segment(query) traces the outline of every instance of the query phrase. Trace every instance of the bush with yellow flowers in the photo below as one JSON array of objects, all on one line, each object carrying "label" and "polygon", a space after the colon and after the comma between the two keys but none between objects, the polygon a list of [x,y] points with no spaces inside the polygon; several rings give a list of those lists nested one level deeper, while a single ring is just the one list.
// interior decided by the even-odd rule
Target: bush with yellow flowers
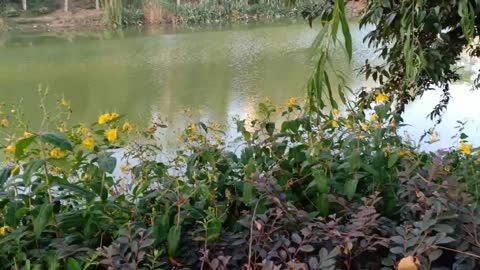
[{"label": "bush with yellow flowers", "polygon": [[352,103],[351,109],[305,114],[297,98],[290,98],[282,111],[268,101],[259,105],[259,118],[252,121],[235,118],[238,138],[227,138],[219,123],[190,122],[168,156],[156,139],[156,130],[167,127],[162,123],[152,123],[145,129],[128,122],[117,112],[105,112],[91,125],[69,123],[70,103],[62,98],[57,118],[47,117],[54,122],[35,130],[17,119],[14,113],[1,115],[10,123],[1,127],[5,165],[0,170],[0,269],[325,269],[440,269],[444,268],[473,269],[480,267],[478,232],[480,228],[479,195],[480,157],[466,134],[459,133],[459,144],[444,151],[429,154],[397,134],[403,119],[391,111],[391,102],[380,93],[367,111]]}]

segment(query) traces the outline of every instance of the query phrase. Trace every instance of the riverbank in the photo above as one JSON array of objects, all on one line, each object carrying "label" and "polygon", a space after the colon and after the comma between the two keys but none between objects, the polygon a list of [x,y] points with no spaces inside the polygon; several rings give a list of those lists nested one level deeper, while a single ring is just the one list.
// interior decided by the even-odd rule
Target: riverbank
[{"label": "riverbank", "polygon": [[[163,6],[150,2],[141,7],[125,9],[123,9],[122,22],[126,27],[154,27],[160,25],[184,25],[207,24],[213,25],[240,22],[246,23],[250,22],[283,20],[286,18],[299,18],[299,8],[295,7],[287,8],[278,7],[274,8],[264,5],[256,4],[228,10],[223,6],[216,5],[209,7],[208,11],[202,6],[194,4],[185,4],[179,7],[173,7]],[[0,19],[0,29],[4,31],[37,32],[88,31],[95,31],[107,29],[109,27],[104,18],[104,10],[76,8],[66,12],[62,10],[57,10],[49,14],[38,16],[24,16]],[[364,1],[349,1],[346,6],[348,14],[353,17],[359,16],[364,8]]]}]

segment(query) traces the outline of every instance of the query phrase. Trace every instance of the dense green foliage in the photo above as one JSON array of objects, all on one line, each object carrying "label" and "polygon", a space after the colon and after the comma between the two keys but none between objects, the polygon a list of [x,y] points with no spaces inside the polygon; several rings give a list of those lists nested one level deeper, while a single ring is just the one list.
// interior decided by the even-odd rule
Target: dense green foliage
[{"label": "dense green foliage", "polygon": [[[332,46],[343,45],[350,59],[353,51],[343,0],[324,2],[304,10],[303,15],[310,20],[321,16],[323,27],[316,44],[318,63],[308,84],[307,108],[298,105],[296,98],[291,98],[285,106],[277,107],[267,101],[259,104],[259,118],[251,120],[236,119],[238,138],[226,138],[222,126],[214,123],[192,123],[183,131],[181,143],[170,152],[162,148],[155,139],[156,132],[168,126],[155,122],[146,130],[136,129],[116,113],[102,114],[94,124],[69,127],[70,107],[66,100],[59,101],[60,111],[50,116],[43,105],[45,120],[35,133],[23,122],[20,108],[4,107],[0,123],[3,134],[6,165],[0,171],[0,266],[6,269],[279,269],[478,269],[480,265],[480,208],[480,154],[468,140],[468,135],[459,130],[458,143],[447,150],[431,153],[422,151],[420,145],[399,135],[404,104],[420,94],[433,83],[441,84],[448,98],[448,83],[456,78],[453,66],[461,51],[475,35],[475,3],[466,1],[435,2],[431,1],[370,1],[362,21],[379,26],[367,36],[388,61],[386,66],[374,67],[366,65],[363,71],[379,80],[380,87],[361,92],[359,102],[348,102],[341,92],[346,87],[330,56]],[[327,110],[327,102],[336,108],[331,77],[337,77],[344,110]],[[445,60],[439,61],[437,49],[446,49]],[[52,133],[51,122],[58,127]],[[444,40],[453,42],[447,48]]]},{"label": "dense green foliage", "polygon": [[[172,155],[166,154],[153,139],[155,132],[167,126],[156,122],[145,132],[139,130],[133,135],[133,127],[115,112],[101,115],[96,124],[68,127],[69,105],[65,100],[59,102],[62,109],[50,119],[58,123],[58,130],[52,133],[42,131],[29,133],[28,126],[20,120],[19,108],[2,108],[10,111],[1,122],[7,143],[5,149],[8,166],[3,167],[0,174],[2,189],[0,200],[0,265],[5,269],[207,269],[287,269],[341,269],[390,268],[403,257],[413,256],[423,269],[456,265],[462,269],[476,269],[480,264],[477,254],[480,250],[477,234],[480,224],[478,217],[480,158],[465,141],[457,149],[435,154],[421,152],[398,135],[400,116],[387,113],[391,103],[381,96],[368,112],[355,107],[345,112],[334,111],[307,118],[294,97],[285,106],[278,108],[267,101],[259,105],[261,118],[253,121],[237,120],[238,139],[226,143],[221,125],[210,123],[191,123],[182,136],[183,142]],[[125,159],[113,158],[122,152]],[[282,114],[280,121],[271,121],[278,116]]]},{"label": "dense green foliage", "polygon": [[[395,106],[397,112],[403,112],[406,104],[412,101],[426,91],[439,89],[444,92],[442,98],[432,112],[430,117],[439,117],[446,108],[451,97],[449,85],[459,79],[458,69],[456,64],[464,50],[471,56],[478,56],[478,41],[473,39],[479,35],[479,26],[480,2],[475,0],[432,1],[424,0],[367,0],[365,9],[361,17],[360,27],[372,25],[372,30],[366,35],[365,40],[372,47],[378,50],[381,63],[372,63],[367,59],[361,70],[367,79],[372,78],[380,85],[372,92],[382,92],[396,102]],[[348,47],[349,33],[345,31],[346,24],[342,20],[344,12],[343,1],[326,0],[303,9],[303,15],[310,20],[320,16],[327,31],[331,31],[324,37],[336,39],[336,33],[340,20],[345,36],[345,43],[347,51],[351,54],[351,48]],[[367,107],[373,96],[365,92],[361,96]],[[325,51],[325,43],[321,42],[320,50]],[[322,86],[324,80],[320,78],[316,84]],[[322,69],[325,63],[319,63]]]},{"label": "dense green foliage", "polygon": [[[249,1],[241,0],[230,1],[218,0],[186,1],[180,0],[101,0],[98,7],[103,11],[106,25],[113,28],[124,26],[140,26],[146,24],[160,24],[164,23],[183,24],[222,24],[230,22],[266,20],[297,16],[297,9],[309,1],[265,0],[253,0]],[[5,17],[15,17],[23,15],[34,16],[46,14],[62,8],[64,4],[51,0],[27,0],[27,10],[23,12],[21,2],[5,0],[0,5],[1,14]],[[75,11],[95,8],[95,1],[75,0],[70,0],[69,9]]]}]

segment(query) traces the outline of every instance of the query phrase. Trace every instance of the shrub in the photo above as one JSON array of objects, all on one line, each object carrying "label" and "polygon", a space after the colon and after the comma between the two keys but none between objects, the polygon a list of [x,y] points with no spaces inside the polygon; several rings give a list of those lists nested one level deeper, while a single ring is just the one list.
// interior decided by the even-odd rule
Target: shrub
[{"label": "shrub", "polygon": [[[391,113],[388,99],[378,98],[369,110],[336,111],[305,114],[294,97],[285,106],[277,107],[267,101],[259,105],[260,119],[249,121],[236,119],[239,137],[233,143],[225,138],[222,126],[214,123],[192,123],[186,128],[173,156],[166,155],[155,140],[155,131],[167,127],[162,123],[154,123],[145,131],[128,123],[117,113],[105,113],[92,125],[69,126],[64,120],[70,115],[69,102],[60,100],[60,112],[46,118],[58,123],[56,132],[46,132],[46,124],[37,132],[31,132],[19,118],[19,108],[3,108],[11,112],[0,122],[6,139],[5,149],[7,165],[0,170],[0,225],[0,265],[5,268],[130,269],[389,269],[395,267],[413,269],[451,268],[476,269],[480,264],[478,192],[473,188],[477,182],[473,177],[479,170],[478,158],[462,134],[463,145],[445,152],[424,153],[398,135],[401,117]],[[123,152],[124,159],[115,158]]]}]

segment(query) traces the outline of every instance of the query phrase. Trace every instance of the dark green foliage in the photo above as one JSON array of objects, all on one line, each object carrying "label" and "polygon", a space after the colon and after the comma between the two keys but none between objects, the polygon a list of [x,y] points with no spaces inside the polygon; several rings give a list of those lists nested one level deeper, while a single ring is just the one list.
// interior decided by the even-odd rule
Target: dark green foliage
[{"label": "dark green foliage", "polygon": [[[371,25],[372,29],[365,38],[365,42],[378,51],[381,61],[373,63],[367,59],[361,70],[367,79],[372,78],[380,85],[368,91],[362,91],[359,95],[366,108],[371,101],[375,93],[383,93],[395,101],[395,110],[399,113],[403,112],[406,104],[412,101],[426,91],[439,89],[442,93],[442,98],[432,111],[429,117],[438,119],[445,110],[451,97],[450,90],[450,84],[460,79],[456,64],[465,48],[470,56],[478,56],[479,49],[473,39],[478,35],[480,6],[478,1],[472,0],[437,1],[419,0],[406,1],[392,0],[367,0],[360,22],[360,27]],[[347,54],[351,55],[351,48],[348,29],[348,25],[343,23],[344,11],[339,4],[344,1],[325,0],[317,4],[305,7],[301,14],[310,22],[317,17],[320,17],[328,34],[319,34],[319,40],[331,38],[336,39],[338,25],[340,20],[345,37],[345,46]],[[321,57],[318,59],[317,75],[311,77],[315,82],[311,82],[308,88],[319,100],[323,100],[322,95],[329,92],[322,85],[328,85],[328,74],[322,75],[327,66],[325,60],[328,55],[323,42],[318,42]],[[323,105],[323,101],[318,104]]]}]

